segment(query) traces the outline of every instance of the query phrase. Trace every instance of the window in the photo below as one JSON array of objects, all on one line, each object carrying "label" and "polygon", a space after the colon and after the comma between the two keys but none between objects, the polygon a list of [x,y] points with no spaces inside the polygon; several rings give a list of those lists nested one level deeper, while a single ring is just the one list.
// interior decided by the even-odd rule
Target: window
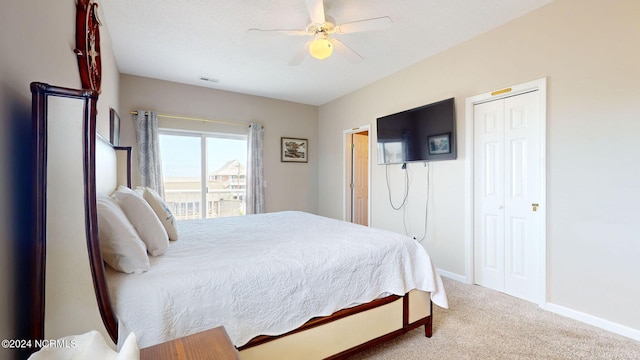
[{"label": "window", "polygon": [[186,132],[161,129],[159,137],[165,194],[165,200],[178,220],[245,215],[247,138],[243,135]]}]

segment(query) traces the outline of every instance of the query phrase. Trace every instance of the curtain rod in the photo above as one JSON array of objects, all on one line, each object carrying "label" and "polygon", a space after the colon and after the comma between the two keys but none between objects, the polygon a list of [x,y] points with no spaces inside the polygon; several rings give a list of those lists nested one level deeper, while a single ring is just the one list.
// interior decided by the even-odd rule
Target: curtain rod
[{"label": "curtain rod", "polygon": [[[191,117],[180,116],[163,114],[159,114],[156,116],[160,117],[176,119],[184,120],[197,121],[209,122],[225,124],[231,125],[242,126],[250,126],[250,124],[246,123],[233,122],[217,120],[208,119]],[[136,115],[139,113],[136,111],[130,111],[131,116],[132,115]]]}]

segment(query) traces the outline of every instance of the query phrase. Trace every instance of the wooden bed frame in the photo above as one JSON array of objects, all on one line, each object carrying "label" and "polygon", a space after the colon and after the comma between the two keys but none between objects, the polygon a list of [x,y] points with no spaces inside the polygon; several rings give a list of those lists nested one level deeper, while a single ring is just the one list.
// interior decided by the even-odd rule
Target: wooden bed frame
[{"label": "wooden bed frame", "polygon": [[[330,316],[314,318],[299,328],[281,336],[258,336],[239,349],[242,360],[265,359],[285,359],[316,358],[341,359],[394,338],[420,326],[425,326],[425,337],[432,337],[432,303],[428,292],[414,290],[403,296],[390,296],[337,312]],[[116,343],[118,338],[118,320],[111,302],[105,275],[105,267],[99,245],[97,221],[96,192],[111,194],[119,184],[131,186],[131,147],[114,147],[96,133],[95,93],[54,87],[44,84],[32,85],[34,92],[34,109],[36,104],[47,103],[42,94],[62,96],[69,94],[87,101],[86,121],[83,150],[85,187],[84,191],[85,203],[86,241],[97,305],[103,324],[111,339]],[[33,339],[44,339],[44,294],[46,247],[46,222],[42,220],[43,214],[38,223],[34,245],[33,259],[37,267],[33,294],[34,298],[32,332]],[[37,177],[36,194],[39,204],[38,211],[42,212],[46,191],[46,124],[46,105],[37,105],[43,108],[34,117],[34,124],[39,130],[35,139],[39,151],[45,155],[44,160],[40,159],[35,169]]]}]

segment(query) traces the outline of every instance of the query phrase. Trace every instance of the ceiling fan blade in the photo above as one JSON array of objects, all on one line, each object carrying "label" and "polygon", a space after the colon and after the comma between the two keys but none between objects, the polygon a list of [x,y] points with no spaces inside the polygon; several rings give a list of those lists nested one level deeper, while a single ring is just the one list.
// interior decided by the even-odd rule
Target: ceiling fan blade
[{"label": "ceiling fan blade", "polygon": [[310,41],[306,42],[304,46],[299,50],[298,51],[289,62],[288,65],[291,66],[296,66],[300,64],[307,56],[309,53],[309,46],[312,41],[311,39]]},{"label": "ceiling fan blade", "polygon": [[361,32],[368,31],[386,29],[391,27],[392,23],[391,19],[386,16],[384,17],[374,18],[356,21],[335,26],[335,32],[342,34],[357,32]]},{"label": "ceiling fan blade", "polygon": [[309,14],[311,21],[316,24],[324,24],[326,20],[325,19],[324,7],[323,0],[306,0],[306,4]]},{"label": "ceiling fan blade", "polygon": [[267,32],[285,34],[283,35],[303,36],[310,35],[307,31],[303,30],[299,30],[279,29],[262,29],[252,28],[247,30],[249,31],[247,32]]},{"label": "ceiling fan blade", "polygon": [[333,49],[339,54],[344,57],[350,62],[355,64],[359,63],[364,59],[359,54],[338,39],[333,38],[329,40],[333,44]]}]

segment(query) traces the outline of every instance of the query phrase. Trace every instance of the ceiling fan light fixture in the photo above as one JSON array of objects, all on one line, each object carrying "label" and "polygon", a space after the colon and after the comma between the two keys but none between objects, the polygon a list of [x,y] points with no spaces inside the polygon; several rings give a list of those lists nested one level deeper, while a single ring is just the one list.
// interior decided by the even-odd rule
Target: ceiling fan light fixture
[{"label": "ceiling fan light fixture", "polygon": [[310,45],[309,44],[309,49],[310,55],[317,59],[322,60],[327,58],[332,55],[333,50],[333,46],[329,40],[325,36],[321,36],[312,41]]}]

